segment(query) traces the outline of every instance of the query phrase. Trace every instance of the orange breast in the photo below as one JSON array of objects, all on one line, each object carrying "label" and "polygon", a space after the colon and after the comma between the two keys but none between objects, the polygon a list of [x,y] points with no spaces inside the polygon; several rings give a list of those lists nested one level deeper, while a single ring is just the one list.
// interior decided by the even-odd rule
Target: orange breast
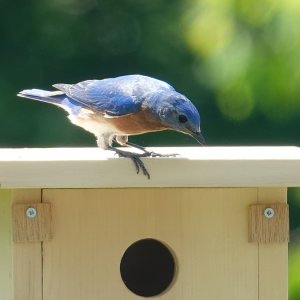
[{"label": "orange breast", "polygon": [[159,131],[168,129],[168,127],[164,125],[158,120],[150,117],[147,111],[143,110],[141,111],[136,113],[115,118],[108,119],[106,120],[122,132],[125,132],[130,135],[139,134],[147,132]]}]

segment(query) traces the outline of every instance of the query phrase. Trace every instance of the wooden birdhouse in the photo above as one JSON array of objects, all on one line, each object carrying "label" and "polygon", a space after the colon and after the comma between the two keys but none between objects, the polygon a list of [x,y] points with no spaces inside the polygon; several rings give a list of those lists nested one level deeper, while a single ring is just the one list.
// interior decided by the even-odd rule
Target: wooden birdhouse
[{"label": "wooden birdhouse", "polygon": [[287,300],[287,281],[289,229],[287,199],[287,187],[300,185],[300,149],[295,147],[198,147],[190,148],[155,149],[163,153],[176,152],[179,156],[171,158],[145,158],[144,162],[151,175],[151,179],[136,173],[130,159],[118,158],[109,152],[94,148],[83,149],[0,149],[0,299],[8,300],[133,300],[145,297],[164,300]]}]

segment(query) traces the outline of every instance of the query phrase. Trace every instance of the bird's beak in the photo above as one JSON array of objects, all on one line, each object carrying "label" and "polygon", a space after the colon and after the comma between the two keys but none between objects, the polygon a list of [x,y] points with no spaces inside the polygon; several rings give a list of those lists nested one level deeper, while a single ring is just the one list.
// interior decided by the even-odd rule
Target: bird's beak
[{"label": "bird's beak", "polygon": [[200,131],[195,133],[193,132],[190,133],[190,134],[194,139],[198,141],[198,143],[202,145],[203,146],[207,145],[206,144],[205,140],[203,136]]}]

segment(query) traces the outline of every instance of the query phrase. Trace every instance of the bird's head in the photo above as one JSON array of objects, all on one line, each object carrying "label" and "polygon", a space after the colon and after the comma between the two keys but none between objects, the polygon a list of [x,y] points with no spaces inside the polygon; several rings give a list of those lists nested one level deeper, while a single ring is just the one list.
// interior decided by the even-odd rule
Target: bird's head
[{"label": "bird's head", "polygon": [[191,101],[184,96],[174,91],[160,95],[164,98],[161,104],[159,111],[159,116],[162,123],[172,130],[178,131],[189,135],[196,139],[200,144],[204,145],[205,143],[204,139],[201,133],[200,126],[200,116],[198,111]]}]

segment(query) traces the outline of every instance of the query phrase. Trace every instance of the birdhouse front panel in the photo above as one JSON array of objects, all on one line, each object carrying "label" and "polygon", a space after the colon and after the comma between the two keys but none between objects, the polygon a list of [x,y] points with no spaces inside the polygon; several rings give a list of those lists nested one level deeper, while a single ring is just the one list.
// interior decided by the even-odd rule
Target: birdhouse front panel
[{"label": "birdhouse front panel", "polygon": [[[22,255],[22,261],[18,258],[14,264],[15,299],[72,300],[86,299],[91,300],[101,299],[112,300],[118,299],[127,300],[141,299],[141,297],[166,300],[226,299],[230,300],[285,299],[286,289],[286,266],[287,243],[261,244],[248,242],[248,213],[250,205],[262,202],[286,202],[285,189],[237,188],[120,188],[118,189],[40,189],[40,202],[50,204],[52,209],[52,238],[41,242],[14,242],[14,257]],[[27,202],[35,192],[26,192],[28,197],[20,197],[22,190],[15,193],[14,204]],[[275,293],[270,286],[279,285]],[[24,277],[25,272],[29,273],[31,278]]]}]

